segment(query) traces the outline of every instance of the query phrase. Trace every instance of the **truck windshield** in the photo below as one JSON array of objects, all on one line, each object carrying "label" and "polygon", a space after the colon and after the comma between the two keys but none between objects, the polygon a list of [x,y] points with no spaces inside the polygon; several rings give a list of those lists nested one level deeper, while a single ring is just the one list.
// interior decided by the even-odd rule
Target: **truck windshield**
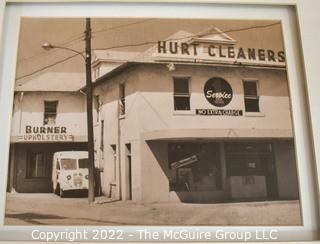
[{"label": "truck windshield", "polygon": [[88,167],[89,161],[87,158],[82,158],[84,159],[79,159],[79,168],[88,168],[89,166]]},{"label": "truck windshield", "polygon": [[63,158],[65,159],[61,159],[61,168],[65,170],[72,170],[77,169],[77,160],[75,159],[71,159]]}]

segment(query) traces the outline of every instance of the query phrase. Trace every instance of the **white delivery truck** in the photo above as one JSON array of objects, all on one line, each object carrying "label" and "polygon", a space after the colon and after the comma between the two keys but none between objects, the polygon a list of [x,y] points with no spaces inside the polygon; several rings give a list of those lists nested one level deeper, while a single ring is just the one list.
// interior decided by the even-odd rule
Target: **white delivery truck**
[{"label": "white delivery truck", "polygon": [[54,153],[53,158],[52,180],[53,184],[53,192],[63,197],[66,191],[81,190],[88,190],[88,181],[89,175],[88,168],[89,164],[88,157],[88,151],[62,151]]}]

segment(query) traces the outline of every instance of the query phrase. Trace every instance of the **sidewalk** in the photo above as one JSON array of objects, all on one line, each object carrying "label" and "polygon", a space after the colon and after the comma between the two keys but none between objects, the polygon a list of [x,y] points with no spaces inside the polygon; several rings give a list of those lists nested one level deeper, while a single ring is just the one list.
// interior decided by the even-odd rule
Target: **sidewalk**
[{"label": "sidewalk", "polygon": [[216,204],[165,203],[135,203],[131,201],[120,201],[112,202],[105,198],[97,198],[95,204],[88,205],[86,198],[60,198],[52,194],[13,194],[7,193],[7,199],[5,225],[274,225],[301,225],[300,210],[299,201],[286,201],[264,202]]}]

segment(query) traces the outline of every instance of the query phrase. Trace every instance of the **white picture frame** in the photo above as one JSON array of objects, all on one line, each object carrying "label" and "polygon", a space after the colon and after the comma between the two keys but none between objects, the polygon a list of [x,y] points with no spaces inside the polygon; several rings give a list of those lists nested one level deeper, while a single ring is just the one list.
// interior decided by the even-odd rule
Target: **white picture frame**
[{"label": "white picture frame", "polygon": [[[308,105],[301,105],[293,100],[292,105],[300,108],[295,111],[304,111],[306,119],[309,123],[306,127],[301,138],[309,138],[306,145],[302,141],[296,145],[302,146],[296,150],[304,150],[309,156],[310,162],[308,170],[313,170],[315,179],[313,180],[315,192],[304,192],[305,196],[310,194],[314,194],[318,201],[314,206],[313,213],[319,215],[320,209],[320,129],[320,99],[317,92],[320,88],[319,60],[320,52],[320,48],[318,45],[320,41],[320,34],[315,28],[320,21],[320,17],[318,11],[320,8],[320,2],[316,0],[302,1],[304,0],[203,0],[199,1],[193,0],[160,0],[151,2],[165,3],[188,4],[221,4],[226,7],[229,6],[236,6],[248,7],[256,5],[268,8],[277,6],[281,8],[290,8],[294,9],[296,23],[298,30],[298,40],[288,40],[284,32],[285,47],[286,51],[294,46],[300,48],[293,53],[287,52],[289,79],[297,79],[301,74],[304,80],[303,84],[305,91],[305,100]],[[4,64],[8,58],[5,54],[5,49],[2,49],[5,37],[5,29],[7,9],[9,5],[22,5],[27,6],[29,3],[33,5],[47,3],[60,5],[64,3],[71,4],[80,4],[112,2],[107,0],[96,0],[92,1],[80,0],[6,0],[0,2],[0,78],[0,109],[2,113],[0,125],[0,134],[5,131],[5,136],[1,136],[0,141],[0,146],[5,142],[5,146],[1,146],[0,153],[0,172],[2,172],[0,184],[0,221],[0,228],[11,233],[6,236],[19,235],[19,240],[23,241],[26,235],[22,228],[3,227],[5,199],[8,155],[8,145],[10,134],[9,130],[10,128],[11,101],[13,90],[13,83],[4,79],[3,70]],[[137,3],[149,3],[152,1],[144,0],[119,0],[116,2],[130,2],[131,6]],[[314,237],[312,243],[318,243],[320,234],[316,229],[312,229]],[[304,184],[300,191],[305,191],[312,180]],[[316,221],[311,225],[319,229],[320,223]],[[296,72],[295,69],[298,65],[302,73]],[[15,66],[8,71],[15,73]],[[298,92],[295,94],[291,94],[293,97],[302,94]],[[292,232],[293,239],[299,234]],[[0,243],[6,242],[0,238]],[[17,46],[12,46],[13,49],[17,49]],[[15,234],[15,229],[20,231]],[[17,57],[11,57],[12,60]],[[309,216],[303,216],[305,219]],[[302,148],[305,145],[308,147]]]}]

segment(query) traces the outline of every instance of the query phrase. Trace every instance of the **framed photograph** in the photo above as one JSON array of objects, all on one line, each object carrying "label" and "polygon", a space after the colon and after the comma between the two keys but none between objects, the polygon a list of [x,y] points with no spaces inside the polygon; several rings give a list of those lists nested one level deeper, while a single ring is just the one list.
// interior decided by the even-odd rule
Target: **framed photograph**
[{"label": "framed photograph", "polygon": [[166,2],[138,2],[128,3],[101,1],[10,1],[2,3],[3,19],[0,67],[1,145],[1,163],[0,241],[154,242],[290,242],[319,242],[319,132],[317,126],[319,119],[316,70],[319,34],[311,27],[310,22],[320,22],[315,10],[316,0],[311,4],[298,1],[213,1],[200,3]]}]

